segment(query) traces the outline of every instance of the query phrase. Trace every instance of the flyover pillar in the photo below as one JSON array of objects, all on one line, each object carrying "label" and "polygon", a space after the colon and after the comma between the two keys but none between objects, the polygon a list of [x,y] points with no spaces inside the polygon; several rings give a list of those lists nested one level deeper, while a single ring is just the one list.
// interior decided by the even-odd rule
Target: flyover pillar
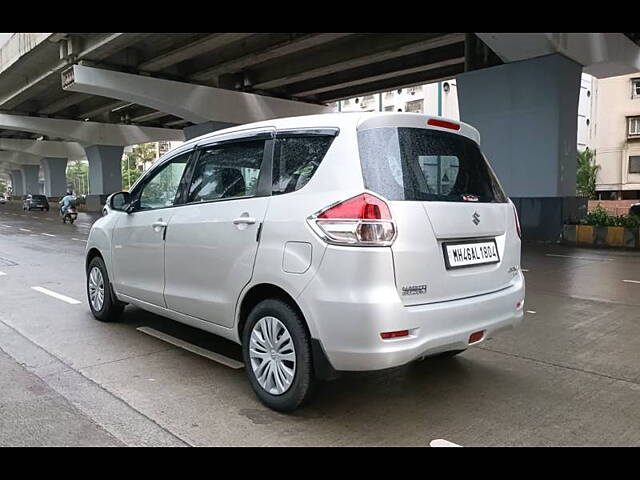
[{"label": "flyover pillar", "polygon": [[98,145],[86,146],[85,149],[89,165],[89,194],[87,197],[87,210],[92,211],[100,211],[108,195],[122,190],[122,175],[121,164],[124,146]]},{"label": "flyover pillar", "polygon": [[56,158],[48,157],[41,160],[41,165],[44,172],[44,194],[50,197],[61,197],[65,195],[67,186],[66,174],[67,160],[66,158]]},{"label": "flyover pillar", "polygon": [[576,196],[577,116],[582,66],[563,56],[555,54],[464,73],[456,77],[461,120],[475,126],[480,132],[482,149],[499,177],[503,187],[518,209],[524,239],[559,240],[563,223],[586,213],[586,200]]},{"label": "flyover pillar", "polygon": [[23,183],[23,189],[24,195],[33,194],[40,194],[39,173],[40,165],[22,165],[21,167]]},{"label": "flyover pillar", "polygon": [[21,197],[24,195],[23,180],[22,173],[20,169],[11,170],[12,194],[12,197]]}]

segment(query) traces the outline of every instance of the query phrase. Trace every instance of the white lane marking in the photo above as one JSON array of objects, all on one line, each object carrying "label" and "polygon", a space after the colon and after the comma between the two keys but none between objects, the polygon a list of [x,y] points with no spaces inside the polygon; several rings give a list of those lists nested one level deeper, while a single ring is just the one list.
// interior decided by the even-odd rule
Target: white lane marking
[{"label": "white lane marking", "polygon": [[430,447],[462,447],[462,446],[446,440],[442,439],[435,439],[430,442]]},{"label": "white lane marking", "polygon": [[164,333],[156,330],[150,327],[138,327],[137,330],[141,332],[149,335],[189,351],[196,354],[217,362],[234,369],[238,369],[243,368],[244,364],[235,360],[205,349]]},{"label": "white lane marking", "polygon": [[578,259],[590,260],[599,261],[609,261],[614,260],[613,258],[605,257],[600,258],[596,257],[589,257],[573,256],[569,255],[551,254],[546,254],[546,256],[551,257],[571,258]]},{"label": "white lane marking", "polygon": [[2,227],[8,228],[12,228],[12,226],[8,225],[4,225],[3,223]]},{"label": "white lane marking", "polygon": [[523,273],[524,272],[528,272],[530,270],[526,269],[521,269]]},{"label": "white lane marking", "polygon": [[76,238],[72,238],[72,240],[79,241],[87,242],[87,240],[80,239]]},{"label": "white lane marking", "polygon": [[27,232],[31,232],[31,230],[22,228],[19,228],[19,230]]},{"label": "white lane marking", "polygon": [[31,287],[31,288],[42,293],[71,304],[80,304],[83,303],[70,297],[60,294],[39,286]]},{"label": "white lane marking", "polygon": [[538,312],[531,310],[527,310],[526,313],[535,314]]},{"label": "white lane marking", "polygon": [[27,215],[20,215],[21,217],[25,217],[26,219]]},{"label": "white lane marking", "polygon": [[623,280],[623,282],[630,283],[635,283],[640,284],[640,281],[636,280]]},{"label": "white lane marking", "polygon": [[42,233],[42,235],[50,237],[55,237],[55,235],[46,233]]},{"label": "white lane marking", "polygon": [[0,271],[0,276],[4,276],[7,275],[5,272]]}]

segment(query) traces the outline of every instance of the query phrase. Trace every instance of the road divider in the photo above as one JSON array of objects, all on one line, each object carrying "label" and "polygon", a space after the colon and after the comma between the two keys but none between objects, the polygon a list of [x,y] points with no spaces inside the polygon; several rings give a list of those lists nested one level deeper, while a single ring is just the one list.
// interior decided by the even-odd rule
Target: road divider
[{"label": "road divider", "polygon": [[83,303],[70,297],[60,294],[39,286],[32,287],[32,289],[44,294],[65,302],[71,304],[80,304]]}]

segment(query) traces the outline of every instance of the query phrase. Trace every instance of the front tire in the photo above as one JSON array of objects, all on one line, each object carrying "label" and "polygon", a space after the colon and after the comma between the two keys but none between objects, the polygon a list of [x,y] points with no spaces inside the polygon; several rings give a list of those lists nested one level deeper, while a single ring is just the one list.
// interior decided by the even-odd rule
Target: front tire
[{"label": "front tire", "polygon": [[104,263],[101,257],[94,257],[89,264],[87,271],[87,279],[86,281],[88,302],[92,313],[95,318],[101,321],[108,322],[118,319],[124,308],[124,304],[117,301],[111,289],[111,285],[109,279]]},{"label": "front tire", "polygon": [[243,333],[243,354],[245,366],[250,383],[259,400],[268,407],[274,410],[284,412],[292,411],[310,399],[315,386],[310,338],[303,320],[299,313],[285,302],[275,299],[267,299],[257,304],[249,314]]}]

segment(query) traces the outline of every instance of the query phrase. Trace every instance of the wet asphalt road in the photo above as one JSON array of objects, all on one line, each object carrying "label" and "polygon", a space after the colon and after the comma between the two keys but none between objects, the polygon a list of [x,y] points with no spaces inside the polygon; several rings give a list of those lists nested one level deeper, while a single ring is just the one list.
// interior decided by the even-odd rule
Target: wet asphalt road
[{"label": "wet asphalt road", "polygon": [[[107,325],[93,320],[86,301],[83,266],[85,243],[93,218],[81,213],[76,225],[63,225],[55,213],[25,212],[0,204],[0,336],[0,445],[399,445],[426,446],[436,438],[467,446],[523,445],[640,445],[640,254],[620,251],[579,249],[553,245],[525,245],[522,264],[527,282],[526,315],[521,327],[491,339],[451,360],[430,359],[387,371],[348,375],[322,385],[313,403],[287,416],[267,409],[256,400],[242,370],[234,370],[136,331],[136,327],[149,326],[236,359],[240,347],[221,339],[128,306],[121,322]],[[80,301],[74,305],[32,289],[38,286]]]}]

